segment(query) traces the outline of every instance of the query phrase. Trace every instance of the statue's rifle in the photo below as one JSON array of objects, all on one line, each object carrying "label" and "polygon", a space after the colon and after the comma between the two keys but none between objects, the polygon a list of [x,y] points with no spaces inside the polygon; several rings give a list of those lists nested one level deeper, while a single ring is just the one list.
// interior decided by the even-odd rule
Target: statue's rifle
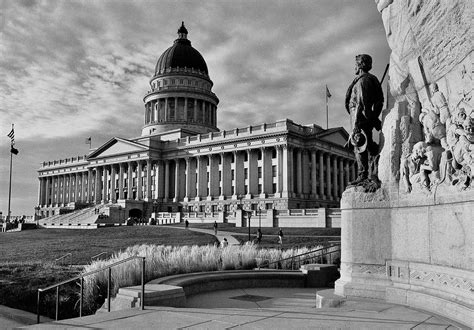
[{"label": "statue's rifle", "polygon": [[380,84],[382,84],[387,73],[389,68],[389,64],[387,64],[385,69],[384,73],[380,82]]}]

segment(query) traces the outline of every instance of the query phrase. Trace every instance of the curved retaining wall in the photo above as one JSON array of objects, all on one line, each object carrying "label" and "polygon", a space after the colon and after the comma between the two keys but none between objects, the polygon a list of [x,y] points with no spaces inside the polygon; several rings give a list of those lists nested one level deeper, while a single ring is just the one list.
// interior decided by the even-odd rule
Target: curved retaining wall
[{"label": "curved retaining wall", "polygon": [[164,284],[182,287],[186,296],[212,291],[240,288],[267,287],[306,287],[306,275],[299,271],[286,271],[280,270],[276,271],[270,270],[242,270],[240,271],[224,271],[197,273],[170,276],[161,278],[149,282],[146,284]]}]

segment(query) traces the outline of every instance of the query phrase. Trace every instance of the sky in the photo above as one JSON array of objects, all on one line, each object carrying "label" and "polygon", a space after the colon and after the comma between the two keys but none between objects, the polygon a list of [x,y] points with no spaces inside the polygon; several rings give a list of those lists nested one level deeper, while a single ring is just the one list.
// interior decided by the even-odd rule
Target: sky
[{"label": "sky", "polygon": [[326,110],[325,89],[327,85],[332,96],[328,99],[329,127],[343,127],[349,131],[349,118],[344,109],[345,91],[354,77],[354,56],[363,53],[371,54],[374,62],[372,73],[381,78],[390,55],[381,18],[374,0],[180,0],[123,1],[119,0],[67,1],[0,0],[0,211],[7,215],[10,156],[10,140],[7,135],[15,123],[15,146],[20,153],[13,156],[11,215],[32,215],[38,202],[38,170],[41,162],[88,154],[89,147],[84,140],[91,135],[93,149],[114,137],[131,138],[139,136],[144,122],[144,108],[143,97],[149,89],[149,83],[159,56],[173,44],[183,20],[189,33],[188,38],[206,60],[214,92],[220,100],[218,107],[218,127],[222,130],[275,121],[288,118],[299,124],[316,124],[326,128]]}]

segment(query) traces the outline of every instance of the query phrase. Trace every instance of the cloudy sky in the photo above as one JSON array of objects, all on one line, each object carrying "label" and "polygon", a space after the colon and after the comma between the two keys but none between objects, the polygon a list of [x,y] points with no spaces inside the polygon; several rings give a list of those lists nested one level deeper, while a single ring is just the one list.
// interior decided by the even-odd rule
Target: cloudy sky
[{"label": "cloudy sky", "polygon": [[316,123],[324,127],[326,122],[325,84],[333,95],[329,101],[329,127],[343,126],[349,131],[349,122],[343,106],[345,92],[354,75],[354,55],[361,53],[372,54],[374,61],[373,73],[380,78],[389,59],[389,51],[381,19],[374,0],[280,0],[126,1],[112,0],[66,1],[0,0],[0,176],[0,211],[7,214],[10,140],[7,136],[14,122],[16,145],[20,152],[13,160],[12,215],[26,214],[31,215],[36,204],[38,187],[37,170],[42,161],[87,154],[88,147],[83,140],[91,135],[93,149],[114,136],[128,138],[139,136],[144,120],[143,98],[158,58],[173,42],[180,24],[184,21],[192,44],[205,58],[214,86],[213,90],[219,98],[218,125],[221,130],[289,118],[300,124]]}]

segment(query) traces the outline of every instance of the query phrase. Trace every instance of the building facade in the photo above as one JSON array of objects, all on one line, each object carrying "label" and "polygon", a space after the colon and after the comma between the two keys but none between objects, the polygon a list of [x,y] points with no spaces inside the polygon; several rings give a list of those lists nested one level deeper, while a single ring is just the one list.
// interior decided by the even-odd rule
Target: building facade
[{"label": "building facade", "polygon": [[141,136],[129,139],[115,137],[87,155],[60,160],[43,162],[39,170],[39,197],[35,215],[41,218],[93,205],[101,205],[110,210],[119,208],[121,213],[108,212],[121,218],[130,216],[152,217],[155,212],[232,212],[239,208],[252,210],[263,209],[284,210],[294,208],[338,207],[341,195],[348,183],[356,177],[356,163],[352,152],[344,147],[349,135],[343,128],[324,129],[316,125],[299,125],[288,119],[275,122],[222,131],[217,128],[217,107],[219,100],[212,90],[213,85],[204,59],[187,38],[188,33],[183,24],[178,31],[178,40],[159,57],[150,85],[151,89],[144,97],[145,111]]}]

